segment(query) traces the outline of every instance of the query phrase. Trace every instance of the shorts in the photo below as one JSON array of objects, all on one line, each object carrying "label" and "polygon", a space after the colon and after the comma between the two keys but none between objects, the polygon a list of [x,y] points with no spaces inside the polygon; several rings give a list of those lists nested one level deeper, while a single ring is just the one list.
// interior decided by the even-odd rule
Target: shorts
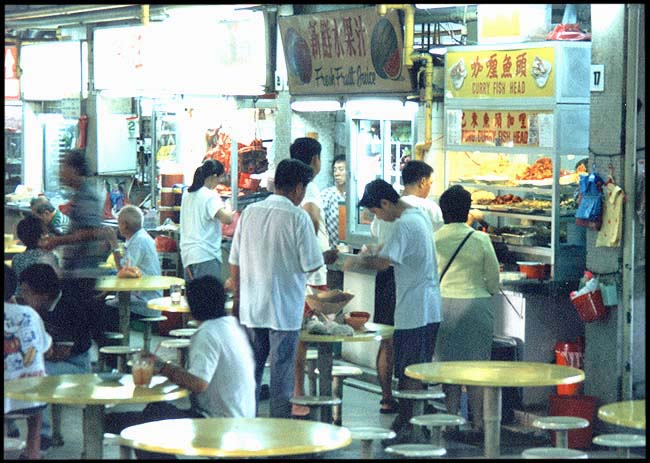
[{"label": "shorts", "polygon": [[419,363],[427,363],[432,362],[437,334],[440,323],[436,322],[425,326],[412,329],[396,329],[393,334],[394,354],[394,376],[400,380],[406,378],[404,371],[407,366]]},{"label": "shorts", "polygon": [[373,322],[393,326],[394,324],[394,315],[396,299],[396,294],[394,273],[394,269],[391,265],[388,269],[377,272],[375,280],[375,301]]},{"label": "shorts", "polygon": [[[311,295],[309,294],[314,294],[320,291],[327,291],[328,289],[327,285],[310,285],[308,284],[306,288],[306,294]],[[312,310],[308,305],[306,301],[305,302],[304,307],[303,318],[307,317],[311,314]]]}]

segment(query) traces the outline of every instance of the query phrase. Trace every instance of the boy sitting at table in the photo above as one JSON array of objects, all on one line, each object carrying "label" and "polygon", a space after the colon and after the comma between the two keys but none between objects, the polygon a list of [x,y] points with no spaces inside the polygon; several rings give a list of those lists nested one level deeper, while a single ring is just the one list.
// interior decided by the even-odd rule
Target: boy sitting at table
[{"label": "boy sitting at table", "polygon": [[[14,270],[5,264],[4,273],[4,381],[33,376],[45,376],[44,354],[51,348],[52,339],[45,329],[43,321],[35,310],[25,305],[16,304],[13,296],[17,287],[17,278]],[[5,397],[4,404],[5,423],[14,422],[9,420],[13,413],[29,415],[26,459],[40,459],[40,446],[41,414],[45,404],[20,401]],[[20,434],[15,432],[16,438]]]},{"label": "boy sitting at table", "polygon": [[[235,317],[225,314],[225,291],[221,282],[213,276],[203,276],[187,282],[187,299],[192,318],[198,322],[198,329],[190,339],[188,369],[162,360],[154,355],[154,374],[164,375],[172,382],[190,390],[190,409],[181,409],[167,402],[155,402],[147,405],[142,412],[108,413],[105,418],[106,432],[118,434],[126,427],[152,421],[181,418],[224,417],[255,418],[255,384],[253,352],[245,332]],[[169,455],[157,454],[135,450],[139,458],[169,458]]]}]

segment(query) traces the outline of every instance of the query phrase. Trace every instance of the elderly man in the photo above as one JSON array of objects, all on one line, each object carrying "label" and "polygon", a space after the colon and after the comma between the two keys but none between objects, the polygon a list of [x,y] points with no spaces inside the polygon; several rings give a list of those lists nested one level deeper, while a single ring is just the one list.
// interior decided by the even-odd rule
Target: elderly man
[{"label": "elderly man", "polygon": [[313,222],[308,214],[300,205],[304,198],[307,187],[313,176],[313,168],[296,159],[284,159],[278,164],[275,175],[275,193],[264,200],[250,205],[243,211],[234,234],[229,258],[234,299],[233,313],[238,314],[241,323],[247,328],[255,356],[256,400],[257,406],[266,359],[271,357],[270,396],[270,417],[289,418],[291,413],[290,399],[293,395],[295,357],[304,309],[307,274],[323,266],[324,257],[317,240]]},{"label": "elderly man", "polygon": [[[118,226],[120,234],[125,237],[124,256],[118,250],[114,251],[115,262],[118,269],[118,277],[134,277],[138,275],[161,275],[161,267],[154,240],[143,227],[143,213],[138,207],[131,205],[125,205],[118,214]],[[131,292],[130,311],[137,316],[159,316],[159,312],[146,307],[147,301],[154,298],[162,297],[162,290],[150,291]],[[117,307],[117,301],[111,301],[107,304]]]},{"label": "elderly man", "polygon": [[38,196],[31,200],[30,205],[32,213],[42,219],[47,226],[49,233],[59,236],[68,232],[70,224],[69,218],[51,204],[47,197],[43,196]]}]

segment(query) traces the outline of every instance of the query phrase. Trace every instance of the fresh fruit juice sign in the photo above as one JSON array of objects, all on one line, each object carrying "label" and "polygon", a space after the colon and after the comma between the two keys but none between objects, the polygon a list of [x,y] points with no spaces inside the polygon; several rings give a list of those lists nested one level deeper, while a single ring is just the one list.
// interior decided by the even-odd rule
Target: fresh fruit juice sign
[{"label": "fresh fruit juice sign", "polygon": [[375,8],[364,8],[278,18],[288,71],[289,92],[294,95],[307,95],[410,92],[412,88],[408,71],[404,69],[403,52],[403,34],[397,11],[391,10],[383,17],[378,15]]},{"label": "fresh fruit juice sign", "polygon": [[448,52],[445,59],[445,71],[446,79],[445,98],[528,98],[553,97],[555,88],[555,76],[554,47],[545,48],[527,48],[495,50],[487,50],[479,49]]}]

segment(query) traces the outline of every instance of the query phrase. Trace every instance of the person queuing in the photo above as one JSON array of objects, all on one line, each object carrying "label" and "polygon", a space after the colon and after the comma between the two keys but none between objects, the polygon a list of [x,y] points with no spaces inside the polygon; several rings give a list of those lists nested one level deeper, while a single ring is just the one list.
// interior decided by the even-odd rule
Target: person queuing
[{"label": "person queuing", "polygon": [[[467,224],[471,203],[471,194],[460,185],[455,185],[444,191],[440,198],[440,204],[445,224],[435,235],[436,250],[438,266],[446,272],[441,275],[441,285],[443,320],[439,330],[436,348],[436,357],[438,361],[490,360],[494,322],[494,303],[491,296],[499,290],[499,263],[488,234],[477,231]],[[481,432],[483,423],[482,406],[483,391],[479,386],[467,386],[468,406],[471,413],[473,431]],[[461,385],[442,385],[447,408],[450,414],[457,414],[460,407]]]},{"label": "person queuing", "polygon": [[346,155],[336,155],[332,162],[332,173],[335,184],[325,189],[321,192],[324,212],[325,224],[330,248],[335,248],[339,242],[339,202],[345,202],[347,178],[346,175]]},{"label": "person queuing", "polygon": [[[255,382],[253,353],[245,331],[234,317],[225,313],[225,289],[219,280],[213,276],[196,277],[187,283],[187,300],[192,318],[198,322],[197,330],[190,340],[188,369],[151,355],[154,365],[154,374],[164,375],[172,382],[190,390],[190,409],[181,409],[167,402],[155,402],[147,405],[142,412],[107,413],[105,420],[107,432],[118,434],[126,427],[157,420],[182,418],[225,417],[255,418]],[[169,458],[169,455],[159,454],[135,450],[139,458]]]},{"label": "person queuing", "polygon": [[[143,227],[143,214],[139,207],[131,205],[126,205],[118,212],[118,228],[121,235],[125,238],[124,255],[121,255],[119,251],[114,251],[114,257],[119,277],[133,278],[142,275],[157,276],[161,275],[161,267],[154,239],[149,234]],[[131,292],[130,307],[132,314],[145,317],[158,315],[161,313],[146,307],[147,301],[154,298],[162,297],[162,291],[147,291]],[[118,306],[117,300],[107,303],[114,307]]]},{"label": "person queuing", "polygon": [[211,158],[203,162],[201,166],[196,169],[192,184],[183,193],[181,202],[180,223],[180,233],[182,237],[180,244],[181,259],[184,267],[184,276],[186,281],[205,275],[212,275],[220,277],[222,261],[221,247],[222,241],[222,224],[231,224],[233,219],[233,213],[225,204],[218,193],[214,190],[221,180],[225,170],[222,163]]},{"label": "person queuing", "polygon": [[247,329],[255,358],[256,400],[256,411],[258,404],[262,378],[267,357],[271,356],[270,387],[270,417],[290,418],[291,413],[290,399],[293,395],[295,354],[303,318],[307,274],[324,265],[324,257],[317,240],[313,223],[308,213],[299,206],[304,199],[307,187],[313,177],[313,168],[296,159],[284,159],[277,165],[274,181],[274,193],[261,201],[247,206],[242,213],[235,231],[229,258],[233,297],[233,312]]},{"label": "person queuing", "polygon": [[[91,373],[90,349],[92,342],[91,313],[88,309],[86,301],[80,300],[76,293],[76,286],[60,280],[51,265],[36,263],[24,270],[19,277],[21,293],[26,303],[37,311],[43,320],[47,331],[52,337],[54,342],[52,348],[45,353],[45,370],[48,375],[76,374]],[[51,407],[47,406],[43,414],[43,422],[41,432],[41,447],[44,451],[53,444],[64,445],[60,442],[52,443]]]},{"label": "person queuing", "polygon": [[[14,294],[18,286],[18,282],[15,271],[5,264],[4,273],[4,381],[27,377],[46,376],[45,363],[45,354],[52,347],[52,338],[47,332],[40,316],[33,308],[15,303]],[[5,423],[8,427],[11,437],[19,437],[19,431],[11,417],[13,413],[31,415],[28,419],[28,433],[26,454],[24,458],[29,460],[40,459],[42,411],[46,404],[20,401],[4,397],[4,404]]]},{"label": "person queuing", "polygon": [[70,219],[58,209],[53,206],[45,196],[38,196],[31,199],[30,206],[32,213],[42,219],[47,226],[49,233],[58,236],[67,233],[70,225]]},{"label": "person queuing", "polygon": [[[328,244],[323,205],[319,188],[312,180],[307,184],[305,196],[300,205],[306,210],[312,220],[321,252],[328,250]],[[290,148],[290,157],[299,160],[312,167],[314,178],[318,175],[321,169],[321,145],[316,139],[308,137],[296,138]],[[307,345],[299,340],[296,352],[294,370],[294,397],[304,396],[304,386]],[[327,270],[325,266],[321,266],[318,270],[309,273],[307,280],[306,294],[314,294],[318,292],[327,290]],[[309,407],[293,404],[292,409],[292,417],[306,417],[309,413]],[[305,304],[305,316],[310,313],[310,308]]]},{"label": "person queuing", "polygon": [[[442,213],[439,206],[428,198],[432,185],[433,168],[423,161],[414,160],[406,163],[403,168],[401,173],[404,189],[401,199],[409,205],[420,208],[431,221],[432,238],[434,232],[441,228],[443,221]],[[394,268],[390,266],[383,270],[378,270],[375,282],[375,303],[374,322],[394,326],[395,296]],[[397,403],[392,396],[392,373],[394,366],[393,339],[384,339],[380,343],[376,361],[379,382],[382,390],[382,398],[380,402],[380,413],[389,414],[397,411]],[[375,216],[371,224],[371,234],[378,238],[379,244],[383,243],[395,222],[387,222],[380,219]]]},{"label": "person queuing", "polygon": [[[434,242],[431,238],[432,231],[430,221],[419,208],[408,205],[398,194],[390,184],[379,178],[366,185],[363,196],[359,202],[359,207],[366,207],[380,219],[389,222],[394,222],[384,241],[375,254],[368,253],[349,257],[344,264],[344,270],[352,270],[358,267],[379,270],[383,270],[393,265],[395,274],[396,298],[394,317],[394,373],[398,380],[398,388],[403,391],[423,388],[422,383],[407,377],[404,372],[407,365],[430,362],[433,357],[437,331],[441,320],[441,305]],[[400,401],[397,416],[390,427],[398,434],[389,443],[402,443],[410,438],[412,426],[409,421],[413,413],[411,401]]]},{"label": "person queuing", "polygon": [[[38,217],[33,215],[29,215],[21,220],[16,227],[16,233],[19,240],[26,246],[26,250],[22,253],[14,255],[12,259],[12,268],[18,277],[26,268],[35,263],[45,263],[51,265],[57,272],[59,268],[59,262],[57,257],[53,252],[42,249],[38,247],[39,240],[47,235],[47,229],[44,222]],[[19,302],[21,302],[20,287],[18,287],[16,295]]]}]

